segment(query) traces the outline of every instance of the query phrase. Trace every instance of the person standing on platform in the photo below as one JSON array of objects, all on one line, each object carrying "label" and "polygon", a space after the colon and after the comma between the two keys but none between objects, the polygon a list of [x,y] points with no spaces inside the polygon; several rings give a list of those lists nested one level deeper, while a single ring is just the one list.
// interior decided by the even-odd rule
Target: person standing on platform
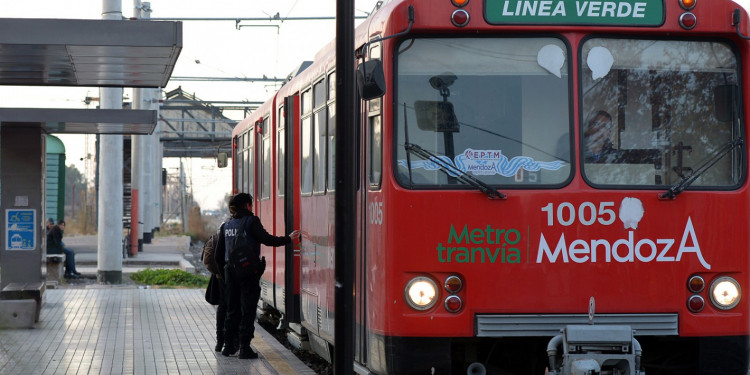
[{"label": "person standing on platform", "polygon": [[220,227],[215,257],[219,270],[223,269],[225,273],[224,279],[226,286],[225,296],[227,305],[227,311],[225,325],[223,356],[233,355],[238,349],[234,334],[239,329],[239,359],[251,359],[258,358],[258,354],[250,348],[250,342],[254,336],[254,324],[256,316],[256,309],[260,296],[260,279],[265,267],[265,258],[254,260],[259,262],[259,272],[246,279],[239,278],[229,264],[231,246],[239,231],[244,231],[253,249],[255,254],[260,254],[260,244],[277,247],[291,243],[293,238],[299,238],[300,232],[295,230],[288,236],[273,236],[266,231],[260,221],[252,212],[253,197],[247,193],[239,193],[230,198],[229,207],[231,218]]},{"label": "person standing on platform", "polygon": [[226,306],[224,274],[223,268],[219,268],[216,261],[216,250],[219,236],[217,232],[209,237],[204,245],[201,259],[207,270],[212,274],[206,292],[206,300],[211,304],[216,306],[216,335],[217,343],[215,347],[215,352],[221,352],[224,346],[224,327],[226,319],[226,314],[227,306]]}]

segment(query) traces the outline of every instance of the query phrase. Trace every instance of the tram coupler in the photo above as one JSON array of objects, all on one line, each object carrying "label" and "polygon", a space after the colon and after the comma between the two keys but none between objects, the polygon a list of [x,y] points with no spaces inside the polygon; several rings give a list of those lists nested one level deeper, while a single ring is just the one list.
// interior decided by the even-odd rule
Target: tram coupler
[{"label": "tram coupler", "polygon": [[[567,325],[560,334],[550,340],[547,349],[549,360],[549,375],[645,375],[645,372],[640,370],[640,366],[642,350],[640,345],[634,337],[632,328],[628,326],[610,325]],[[562,357],[558,355],[560,346],[563,350]]]}]

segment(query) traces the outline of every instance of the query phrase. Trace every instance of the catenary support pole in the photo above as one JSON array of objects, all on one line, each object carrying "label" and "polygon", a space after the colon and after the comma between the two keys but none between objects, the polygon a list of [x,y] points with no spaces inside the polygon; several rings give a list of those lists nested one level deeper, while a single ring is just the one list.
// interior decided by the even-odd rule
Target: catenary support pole
[{"label": "catenary support pole", "polygon": [[[155,209],[154,204],[155,194],[154,187],[155,185],[154,180],[161,174],[156,172],[154,156],[155,152],[154,149],[159,141],[155,130],[152,134],[144,136],[143,170],[142,199],[142,205],[143,211],[141,216],[142,220],[142,239],[143,243],[151,243],[153,235],[153,228],[156,226],[154,221]],[[153,109],[154,89],[143,89],[143,97],[144,109]],[[148,22],[151,17],[151,11],[150,2],[142,2],[141,5],[139,18]]]},{"label": "catenary support pole", "polygon": [[[123,135],[101,135],[99,145],[100,181],[98,203],[98,260],[97,279],[100,284],[118,284],[122,283],[122,278],[123,200]],[[123,88],[100,88],[100,105],[102,109],[122,109]],[[103,0],[102,19],[109,20],[122,20],[122,6],[120,0]]]},{"label": "catenary support pole", "polygon": [[[151,192],[151,201],[153,202],[152,217],[152,222],[156,226],[152,230],[159,231],[162,221],[162,208],[163,196],[162,173],[161,173],[163,166],[163,145],[160,140],[161,136],[161,124],[157,122],[154,132],[153,158],[154,162],[153,170],[154,176],[152,179],[154,186]],[[152,110],[159,110],[160,89],[152,89]]]},{"label": "catenary support pole", "polygon": [[181,195],[180,200],[182,224],[183,226],[183,233],[188,233],[189,228],[188,225],[188,216],[189,210],[188,205],[189,201],[187,195],[186,180],[182,158],[180,158],[180,187]]},{"label": "catenary support pole", "polygon": [[[160,142],[161,134],[161,126],[158,121],[153,133],[150,135],[152,142],[150,156],[152,161],[151,168],[151,184],[149,192],[150,210],[150,224],[149,229],[152,234],[152,238],[161,225],[161,188],[162,150],[162,143]],[[159,111],[159,101],[161,94],[161,89],[149,89],[150,109]]]},{"label": "catenary support pole", "polygon": [[[143,212],[141,216],[142,228],[143,226],[141,238],[143,243],[151,243],[153,223],[152,217],[153,211],[153,179],[157,176],[154,172],[153,149],[155,141],[156,142],[154,133],[148,135],[144,135],[144,149],[142,154],[143,160],[143,180],[141,197],[143,201],[141,205]],[[152,109],[151,103],[152,93],[153,89],[143,89],[142,94],[143,109]]]},{"label": "catenary support pole", "polygon": [[337,0],[336,21],[336,133],[336,192],[335,215],[335,323],[334,375],[353,375],[354,347],[354,264],[356,244],[355,195],[357,150],[356,128],[357,124],[354,73],[354,2],[350,0]]},{"label": "catenary support pole", "polygon": [[[144,178],[144,168],[145,148],[147,144],[146,136],[140,135],[131,135],[131,199],[130,248],[127,254],[132,257],[137,256],[138,252],[142,250],[143,234],[144,227],[138,224],[143,223],[144,203],[144,185],[147,181]],[[147,89],[137,88],[133,88],[133,110],[147,109],[144,102],[144,91]],[[141,0],[133,0],[134,10],[134,15],[137,19],[141,17]],[[131,251],[134,246],[135,252]]]}]

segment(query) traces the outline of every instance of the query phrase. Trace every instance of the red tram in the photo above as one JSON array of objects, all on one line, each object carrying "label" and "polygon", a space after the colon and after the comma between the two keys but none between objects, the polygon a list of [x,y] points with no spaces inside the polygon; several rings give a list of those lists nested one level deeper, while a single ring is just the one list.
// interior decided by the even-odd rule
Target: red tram
[{"label": "red tram", "polygon": [[[388,0],[357,29],[355,39],[360,69],[375,74],[382,68],[384,86],[368,80],[358,103],[358,166],[357,223],[355,372],[381,374],[433,373],[572,374],[746,374],[748,369],[749,203],[747,153],[744,143],[750,102],[743,89],[750,86],[750,30],[746,8],[731,0]],[[278,235],[299,227],[304,236],[293,256],[282,249],[262,248],[269,265],[261,283],[263,306],[283,313],[296,337],[307,337],[314,351],[331,360],[334,316],[335,58],[332,42],[309,63],[303,64],[275,95],[234,129],[234,192],[247,191],[257,198],[255,210],[266,228]]]}]

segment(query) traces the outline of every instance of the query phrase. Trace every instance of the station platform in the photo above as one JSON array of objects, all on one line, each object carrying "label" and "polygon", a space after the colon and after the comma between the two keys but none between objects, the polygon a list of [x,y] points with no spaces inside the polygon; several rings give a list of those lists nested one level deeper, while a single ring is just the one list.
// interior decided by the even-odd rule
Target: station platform
[{"label": "station platform", "polygon": [[[215,351],[215,308],[205,301],[203,289],[170,289],[141,286],[125,282],[120,285],[100,285],[94,282],[64,284],[55,289],[48,289],[44,294],[40,317],[33,329],[0,329],[0,374],[283,374],[316,374],[260,326],[256,324],[255,336],[251,344],[260,357],[254,360],[237,359],[237,355],[225,357]],[[178,256],[183,259],[190,244],[179,237],[165,237],[156,239],[137,256],[138,263],[123,267],[123,280],[126,273],[142,268],[180,268],[179,263],[172,263]],[[87,258],[96,259],[96,236],[65,237],[66,246],[76,250],[78,269],[88,279],[96,274],[96,265],[89,266]]]},{"label": "station platform", "polygon": [[[188,272],[195,272],[194,266],[191,261],[195,257],[190,250],[190,236],[166,236],[153,238],[151,242],[143,245],[143,250],[134,257],[123,258],[123,274],[130,274],[146,268],[182,269]],[[98,238],[94,235],[64,237],[66,247],[71,248],[76,254],[76,265],[77,271],[88,277],[96,277],[97,271],[97,256]]]}]

